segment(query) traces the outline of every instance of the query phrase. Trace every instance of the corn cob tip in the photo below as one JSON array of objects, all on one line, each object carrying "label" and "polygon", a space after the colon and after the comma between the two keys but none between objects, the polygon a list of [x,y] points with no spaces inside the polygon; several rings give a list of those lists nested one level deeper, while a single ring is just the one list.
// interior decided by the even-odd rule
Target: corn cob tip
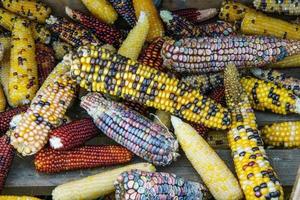
[{"label": "corn cob tip", "polygon": [[60,138],[54,136],[50,138],[49,141],[51,148],[55,149],[59,149],[63,147],[63,144]]},{"label": "corn cob tip", "polygon": [[58,18],[52,15],[51,14],[47,20],[46,18],[46,24],[47,24],[51,25],[56,23],[58,19]]},{"label": "corn cob tip", "polygon": [[179,118],[175,116],[172,115],[171,118],[171,122],[173,126],[174,129],[176,129],[176,127],[180,126],[180,125],[183,121]]},{"label": "corn cob tip", "polygon": [[163,21],[164,22],[169,25],[170,25],[170,21],[173,19],[172,13],[170,11],[166,10],[161,10],[160,13],[161,18]]},{"label": "corn cob tip", "polygon": [[70,7],[66,6],[65,8],[65,12],[68,16],[72,16],[73,14],[72,9]]}]

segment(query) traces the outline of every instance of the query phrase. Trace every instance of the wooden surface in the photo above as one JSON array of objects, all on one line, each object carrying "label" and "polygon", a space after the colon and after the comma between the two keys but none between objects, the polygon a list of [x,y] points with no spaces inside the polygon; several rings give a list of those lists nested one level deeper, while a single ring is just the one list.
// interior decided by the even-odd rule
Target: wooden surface
[{"label": "wooden surface", "polygon": [[[97,169],[76,171],[52,175],[48,175],[40,173],[36,173],[33,166],[33,157],[25,158],[16,156],[11,170],[8,177],[6,186],[4,190],[4,194],[49,195],[55,186],[69,181],[88,176],[108,169],[99,168]],[[297,170],[300,163],[300,150],[267,150],[268,155],[284,186],[292,186],[295,180]],[[200,181],[200,177],[191,166],[181,151],[181,157],[170,166],[163,168],[158,168],[158,171],[172,172],[189,180]],[[175,9],[190,7],[206,8],[217,7],[221,4],[221,0],[163,0],[162,8]],[[53,13],[61,15],[64,13],[64,7],[68,5],[72,8],[80,9],[86,12],[83,6],[79,0],[43,0],[53,8]],[[257,112],[257,116],[258,124],[261,125],[269,124],[275,121],[300,120],[300,115],[289,115],[285,116],[268,113]],[[222,150],[217,150],[218,153],[231,169],[233,171],[232,159],[229,150],[224,149]],[[103,136],[93,139],[92,143],[103,144],[112,142],[111,140]],[[289,74],[300,78],[300,69],[292,69],[290,70],[283,70]],[[140,159],[136,158],[135,162],[141,161]],[[76,110],[75,113],[77,114],[80,112]]]}]

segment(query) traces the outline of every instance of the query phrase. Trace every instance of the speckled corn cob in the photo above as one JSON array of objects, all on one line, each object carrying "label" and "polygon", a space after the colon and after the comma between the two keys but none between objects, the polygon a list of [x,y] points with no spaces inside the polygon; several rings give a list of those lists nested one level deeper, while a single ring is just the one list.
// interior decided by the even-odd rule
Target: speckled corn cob
[{"label": "speckled corn cob", "polygon": [[288,22],[283,20],[252,12],[248,12],[250,13],[246,13],[242,21],[241,26],[241,32],[244,34],[260,35],[273,36],[280,38],[288,39],[292,39],[299,40],[300,38],[300,25],[294,24]]},{"label": "speckled corn cob", "polygon": [[4,57],[2,61],[1,60],[0,75],[0,80],[7,102],[10,106],[13,105],[10,98],[8,90],[9,77],[10,65],[10,52],[6,52]]},{"label": "speckled corn cob", "polygon": [[32,23],[32,28],[34,37],[37,42],[40,42],[45,44],[49,44],[51,39],[51,34],[49,30],[47,29],[45,25],[40,24],[36,23]]},{"label": "speckled corn cob", "polygon": [[16,14],[12,13],[9,11],[3,8],[0,8],[0,25],[6,29],[10,31],[12,30],[14,21],[19,17]]},{"label": "speckled corn cob", "polygon": [[51,12],[51,8],[46,5],[45,4],[35,0],[1,0],[3,7],[8,10],[19,15],[26,17],[29,19],[38,21],[39,22],[44,23],[46,19],[47,18],[48,18]]},{"label": "speckled corn cob", "polygon": [[35,197],[25,196],[12,196],[4,195],[0,195],[0,200],[42,200],[40,199]]},{"label": "speckled corn cob", "polygon": [[10,133],[11,143],[15,148],[18,152],[24,156],[32,155],[39,151],[48,141],[48,135],[51,130],[59,123],[59,119],[63,117],[69,104],[74,96],[74,89],[75,91],[74,81],[70,79],[68,75],[66,74],[59,77],[53,82],[49,81],[48,85],[46,80],[45,82],[47,86],[42,87],[35,98],[33,99],[31,104],[29,108],[23,116],[20,122],[16,128]]},{"label": "speckled corn cob", "polygon": [[6,104],[6,98],[4,94],[4,92],[1,85],[0,86],[0,113],[4,111],[5,111],[6,106],[7,102]]},{"label": "speckled corn cob", "polygon": [[241,83],[247,94],[253,108],[259,110],[266,111],[264,110],[269,110],[275,113],[279,114],[283,114],[285,115],[291,113],[300,113],[300,99],[292,93],[293,92],[280,86],[270,82],[265,81],[250,77],[244,77],[241,79]]},{"label": "speckled corn cob", "polygon": [[189,124],[184,122],[180,119],[176,117],[172,116],[171,118],[172,124],[174,128],[174,132],[180,144],[188,159],[192,165],[201,177],[205,184],[208,188],[216,200],[235,200],[242,199],[243,195],[237,180],[229,169],[214,150],[210,147],[202,137],[198,134],[196,130],[192,128]]},{"label": "speckled corn cob", "polygon": [[220,129],[226,129],[230,124],[230,120],[227,110],[207,97],[203,96],[196,90],[191,89],[185,84],[181,82],[173,76],[160,72],[152,68],[135,62],[117,54],[113,54],[107,50],[96,46],[87,46],[79,48],[72,56],[65,57],[65,62],[71,66],[71,71],[72,75],[82,87],[90,91],[95,91],[120,97],[131,101],[135,101],[150,107],[152,107],[172,113],[191,121],[202,123],[209,127],[214,127]]},{"label": "speckled corn cob", "polygon": [[50,148],[45,148],[40,151],[36,154],[34,162],[36,170],[40,172],[49,173],[56,173],[64,171],[74,170],[79,169],[88,169],[98,167],[108,166],[126,163],[132,159],[133,155],[130,151],[123,147],[114,145],[108,146],[85,146],[69,150],[61,151],[54,150]]},{"label": "speckled corn cob", "polygon": [[5,184],[6,178],[10,169],[14,156],[14,150],[12,146],[10,145],[8,136],[4,135],[0,137],[0,192],[2,191]]},{"label": "speckled corn cob", "polygon": [[98,44],[99,42],[95,35],[85,28],[77,23],[72,22],[67,20],[67,19],[60,17],[55,17],[51,15],[46,21],[48,28],[53,32],[58,35],[59,35],[59,38],[75,47],[76,47],[93,43]]},{"label": "speckled corn cob", "polygon": [[239,80],[239,74],[236,67],[233,65],[228,65],[225,70],[224,75],[224,81],[227,105],[231,111],[231,114],[233,122],[227,136],[228,137],[229,145],[231,149],[236,172],[245,195],[245,199],[276,199],[283,200],[283,190],[279,180],[268,159],[265,151],[263,147],[263,142],[258,131],[254,112],[251,107],[250,102]]},{"label": "speckled corn cob", "polygon": [[217,9],[215,8],[204,9],[202,10],[195,8],[184,8],[186,9],[181,9],[172,11],[172,13],[173,13],[180,16],[185,18],[191,22],[195,24],[198,24],[202,22],[212,18],[216,16],[218,13]]},{"label": "speckled corn cob", "polygon": [[137,23],[134,27],[129,33],[127,37],[123,42],[121,46],[118,51],[118,54],[124,56],[133,60],[137,60],[139,55],[146,40],[146,38],[150,30],[150,26],[148,16],[144,13],[146,12],[141,12]]},{"label": "speckled corn cob", "polygon": [[98,38],[100,40],[104,42],[116,46],[114,47],[119,47],[122,42],[124,38],[124,34],[122,33],[116,28],[103,22],[92,16],[87,15],[77,10],[72,10],[71,8],[67,7],[65,9],[67,15],[74,20],[79,22],[83,25],[91,30]]},{"label": "speckled corn cob", "polygon": [[269,125],[267,125],[261,128],[261,132],[264,142],[268,145],[279,147],[283,146],[289,148],[299,148],[300,146],[300,121],[289,121],[291,122],[286,122],[276,123]]},{"label": "speckled corn cob", "polygon": [[137,102],[127,101],[126,100],[121,102],[127,107],[143,115],[144,116],[148,116],[149,114],[148,108],[145,106]]},{"label": "speckled corn cob", "polygon": [[52,41],[51,45],[55,53],[55,58],[58,60],[64,59],[62,58],[68,53],[72,51],[72,46],[69,44],[59,39],[54,39],[56,40]]},{"label": "speckled corn cob", "polygon": [[205,186],[199,183],[185,180],[184,179],[173,174],[161,172],[146,172],[138,170],[132,170],[120,174],[116,181],[114,185],[116,190],[115,194],[116,200],[131,200],[154,199],[197,199],[199,200],[206,199],[210,196],[209,192]]},{"label": "speckled corn cob", "polygon": [[128,24],[132,27],[134,27],[136,23],[137,19],[135,15],[135,12],[133,7],[132,0],[108,0],[112,5],[119,15],[124,19],[125,19]]},{"label": "speckled corn cob", "polygon": [[55,60],[54,53],[53,49],[44,44],[40,43],[37,43],[36,46],[36,58],[38,69],[38,75],[39,85],[42,85],[43,83],[54,68],[55,66]]},{"label": "speckled corn cob", "polygon": [[28,106],[20,106],[22,107],[13,108],[8,110],[1,113],[0,114],[0,133],[4,133],[8,131],[10,126],[10,123],[13,117],[18,114],[26,112],[26,111],[28,108]]},{"label": "speckled corn cob", "polygon": [[10,68],[8,84],[8,90],[11,106],[16,107],[20,105],[28,104],[33,98],[38,88],[38,72],[36,59],[35,52],[35,42],[32,35],[32,30],[29,22],[25,20],[20,19],[15,21],[13,30],[12,31],[11,47],[10,64]]},{"label": "speckled corn cob", "polygon": [[[117,19],[118,15],[117,13],[112,6],[107,0],[81,0],[82,2],[86,7],[95,17],[104,22],[109,24],[113,24]],[[102,9],[99,9],[100,8]]]},{"label": "speckled corn cob", "polygon": [[255,69],[251,69],[251,73],[256,77],[263,80],[277,84],[287,89],[292,91],[295,95],[300,96],[300,80],[289,76],[279,71],[271,69],[267,69],[253,68]]},{"label": "speckled corn cob", "polygon": [[202,35],[202,36],[215,37],[223,36],[236,35],[235,28],[231,23],[222,21],[217,21],[217,22],[206,24],[199,27],[201,29]]},{"label": "speckled corn cob", "polygon": [[143,11],[148,14],[150,25],[150,27],[149,32],[147,37],[147,41],[153,41],[155,38],[164,36],[164,29],[163,24],[160,18],[157,10],[152,0],[132,0],[133,2],[134,7],[135,11],[135,14],[137,18],[139,17],[142,11]]},{"label": "speckled corn cob", "polygon": [[299,1],[297,0],[285,0],[281,1],[275,0],[254,0],[253,3],[254,7],[259,10],[262,10],[263,12],[272,13],[278,13],[286,15],[300,15],[300,8]]},{"label": "speckled corn cob", "polygon": [[300,53],[300,41],[278,39],[270,37],[248,36],[229,36],[227,37],[212,37],[190,38],[182,39],[178,41],[169,40],[164,43],[161,53],[164,60],[164,64],[174,70],[180,73],[186,72],[187,73],[201,73],[221,71],[229,63],[234,63],[239,68],[262,66],[279,61],[288,56]]},{"label": "speckled corn cob", "polygon": [[85,142],[99,134],[97,127],[94,125],[93,120],[89,118],[84,118],[86,119],[79,119],[57,128],[52,131],[49,136],[49,141],[51,148],[58,150],[69,150],[73,148],[84,144]]},{"label": "speckled corn cob", "polygon": [[282,68],[299,67],[300,65],[300,56],[298,53],[297,55],[289,56],[278,62],[271,64],[270,67],[275,68]]},{"label": "speckled corn cob", "polygon": [[175,138],[162,126],[152,122],[138,113],[127,108],[120,103],[109,101],[103,98],[101,94],[97,93],[90,93],[82,98],[81,105],[88,113],[93,118],[96,125],[102,132],[137,155],[148,161],[153,163],[156,165],[160,165],[164,166],[170,164],[179,154],[177,153],[178,149],[178,144]]},{"label": "speckled corn cob", "polygon": [[247,6],[237,2],[235,2],[232,0],[226,1],[228,0],[224,0],[221,7],[219,15],[219,18],[222,20],[230,22],[234,22],[239,21],[243,19],[245,14],[249,12],[256,12],[255,9],[253,9]]}]

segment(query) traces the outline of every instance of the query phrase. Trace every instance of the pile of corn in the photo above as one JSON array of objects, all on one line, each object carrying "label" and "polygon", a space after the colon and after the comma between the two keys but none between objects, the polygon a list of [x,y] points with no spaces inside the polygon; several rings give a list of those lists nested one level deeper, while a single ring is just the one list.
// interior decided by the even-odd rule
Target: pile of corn
[{"label": "pile of corn", "polygon": [[[300,9],[296,1],[269,1],[255,0],[252,7],[233,1],[224,1],[219,13],[216,8],[207,9],[187,8],[176,10],[157,9],[152,0],[80,0],[89,12],[81,12],[70,5],[65,8],[66,17],[55,16],[47,4],[34,0],[1,0],[0,25],[4,30],[0,37],[0,131],[3,135],[0,140],[0,193],[3,188],[15,154],[22,156],[34,155],[34,165],[37,172],[50,174],[72,170],[82,170],[108,166],[104,172],[57,186],[52,193],[54,200],[95,199],[115,192],[115,199],[198,199],[236,200],[243,199],[284,199],[281,183],[267,156],[263,147],[300,148],[300,121],[275,123],[258,129],[253,109],[287,115],[291,113],[300,114],[300,80],[270,68],[300,67],[300,25],[269,16],[265,13],[300,15]],[[155,165],[163,171],[165,166],[177,163],[180,147],[204,183],[197,183],[168,172],[156,172]],[[232,152],[236,175],[231,172],[224,162],[210,145],[217,146],[227,143]],[[100,132],[115,143],[87,145],[88,141],[98,136]],[[80,108],[83,114],[79,116],[67,116],[68,110]],[[0,196],[1,199],[36,199],[28,196]],[[209,135],[210,129],[229,133],[218,136]],[[135,155],[149,163],[133,162]],[[218,21],[206,22],[219,14]],[[117,23],[119,17],[124,24]],[[114,169],[108,168],[116,164]],[[125,163],[129,165],[118,166]]]}]

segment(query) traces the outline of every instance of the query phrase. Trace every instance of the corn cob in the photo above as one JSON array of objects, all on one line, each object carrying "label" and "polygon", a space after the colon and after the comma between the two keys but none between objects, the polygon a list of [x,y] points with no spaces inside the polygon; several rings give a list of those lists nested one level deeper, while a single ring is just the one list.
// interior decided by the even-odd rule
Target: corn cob
[{"label": "corn cob", "polygon": [[148,14],[150,26],[149,32],[147,37],[147,41],[152,41],[158,37],[160,37],[164,36],[164,29],[163,24],[160,18],[157,10],[152,0],[131,0],[133,1],[133,5],[135,10],[135,14],[137,18],[139,17],[142,11],[146,12]]},{"label": "corn cob", "polygon": [[218,14],[218,12],[216,8],[212,8],[206,9],[201,10],[196,8],[184,8],[186,9],[181,9],[172,11],[172,13],[173,13],[181,17],[183,17],[190,21],[191,22],[195,24],[198,24],[202,22],[210,19],[214,17]]},{"label": "corn cob", "polygon": [[232,0],[224,0],[221,7],[220,11],[219,16],[220,19],[228,22],[234,22],[239,21],[243,19],[245,14],[251,12],[256,12],[255,9],[253,9],[247,6],[240,3],[236,2]]},{"label": "corn cob", "polygon": [[145,106],[137,102],[128,101],[124,100],[126,101],[122,101],[123,104],[130,109],[135,111],[143,115],[144,116],[148,116],[149,114],[148,108]]},{"label": "corn cob", "polygon": [[124,34],[122,33],[116,28],[103,22],[92,16],[89,16],[77,10],[73,10],[66,6],[65,11],[68,16],[74,20],[79,22],[83,25],[91,30],[98,38],[100,40],[104,42],[116,46],[114,47],[119,47],[122,42],[124,38]]},{"label": "corn cob", "polygon": [[53,49],[44,44],[40,43],[37,43],[36,46],[36,58],[38,69],[39,85],[42,85],[43,83],[54,68],[55,66],[55,60],[54,53]]},{"label": "corn cob", "polygon": [[192,165],[201,177],[201,178],[212,194],[215,199],[220,200],[229,200],[242,199],[243,195],[238,183],[238,182],[232,173],[225,164],[216,153],[197,132],[193,127],[184,122],[180,119],[176,117],[172,116],[171,121],[175,131],[175,134],[182,148]]},{"label": "corn cob", "polygon": [[0,195],[0,200],[42,200],[40,199],[35,197],[25,196],[14,196],[4,195]]},{"label": "corn cob", "polygon": [[13,29],[13,25],[14,21],[19,17],[16,14],[12,13],[9,11],[5,9],[1,8],[0,9],[0,25],[6,29],[10,31]]},{"label": "corn cob", "polygon": [[238,178],[245,195],[245,199],[279,199],[283,200],[283,190],[279,180],[269,161],[265,152],[260,134],[257,128],[255,116],[253,109],[251,107],[249,99],[240,82],[239,75],[237,68],[233,65],[228,65],[225,69],[224,76],[224,80],[226,99],[227,104],[231,112],[233,122],[227,136],[228,137],[229,145],[232,151],[233,160]]},{"label": "corn cob", "polygon": [[300,122],[298,121],[289,121],[291,122],[286,122],[276,123],[269,125],[267,125],[261,128],[261,133],[265,143],[272,146],[278,147],[283,146],[289,148],[299,148],[300,146]]},{"label": "corn cob", "polygon": [[87,118],[84,119],[76,120],[72,122],[57,128],[52,131],[49,136],[49,141],[51,148],[58,150],[69,150],[75,147],[82,145],[88,140],[98,135],[98,130],[91,119]]},{"label": "corn cob", "polygon": [[300,56],[298,53],[297,55],[289,56],[278,62],[271,64],[270,67],[275,68],[282,68],[299,67],[300,65]]},{"label": "corn cob", "polygon": [[108,51],[97,46],[87,46],[79,48],[73,55],[65,57],[65,62],[71,66],[71,71],[72,75],[82,87],[90,91],[95,91],[120,97],[130,101],[135,101],[149,107],[152,107],[172,113],[191,121],[202,123],[209,127],[213,127],[221,129],[226,129],[230,124],[230,120],[229,115],[226,109],[215,103],[210,99],[201,95],[198,91],[191,89],[185,84],[173,77],[147,66],[139,64],[132,60],[126,58],[117,54],[113,54]]},{"label": "corn cob", "polygon": [[109,101],[103,98],[101,94],[97,93],[90,93],[82,98],[81,105],[94,120],[97,127],[105,134],[130,150],[137,155],[148,161],[153,163],[156,165],[160,165],[164,166],[170,164],[179,154],[177,153],[178,149],[178,144],[176,140],[167,129],[160,125],[152,122],[138,113],[129,109],[121,104],[116,102]]},{"label": "corn cob", "polygon": [[71,150],[60,151],[54,150],[50,148],[45,148],[38,152],[34,161],[36,171],[47,173],[56,173],[64,171],[74,170],[79,169],[87,169],[99,167],[104,166],[108,166],[126,163],[130,161],[133,156],[130,151],[123,147],[114,145],[108,146],[86,146],[75,148]]},{"label": "corn cob", "polygon": [[47,26],[37,23],[32,23],[32,27],[34,39],[38,42],[44,43],[45,44],[49,44],[51,39],[51,35],[50,31],[45,27]]},{"label": "corn cob", "polygon": [[74,96],[74,92],[75,88],[72,81],[67,74],[58,77],[54,82],[49,81],[49,85],[46,80],[47,87],[46,85],[39,91],[37,95],[33,100],[29,108],[24,115],[16,128],[10,135],[11,143],[23,156],[32,155],[39,151],[48,141],[48,135],[51,129],[52,129],[59,123],[59,119],[63,117],[69,104]]},{"label": "corn cob", "polygon": [[8,131],[10,126],[10,122],[14,116],[19,114],[22,113],[26,112],[26,111],[28,108],[28,106],[20,106],[22,107],[13,108],[1,113],[0,114],[0,133],[4,133]]},{"label": "corn cob", "polygon": [[236,64],[238,68],[261,66],[279,61],[288,56],[297,54],[300,50],[300,41],[278,39],[269,37],[241,36],[229,36],[227,37],[212,37],[190,38],[182,39],[178,41],[169,40],[164,43],[161,53],[164,60],[164,65],[180,73],[184,72],[191,73],[199,73],[214,72],[223,70],[226,64],[231,63]]},{"label": "corn cob", "polygon": [[133,6],[132,0],[109,0],[109,1],[120,16],[132,27],[134,27],[136,23],[137,19],[135,15],[135,12]]},{"label": "corn cob", "polygon": [[10,68],[8,84],[8,88],[9,98],[12,106],[16,107],[17,106],[30,103],[34,96],[38,88],[38,72],[35,54],[35,44],[34,40],[32,36],[32,30],[28,21],[23,20],[19,19],[21,20],[16,20],[12,33],[10,63]]},{"label": "corn cob", "polygon": [[202,35],[203,36],[216,37],[223,36],[236,35],[235,28],[231,23],[222,21],[217,21],[217,22],[206,24],[199,27],[201,29]]},{"label": "corn cob", "polygon": [[282,73],[279,71],[271,69],[267,69],[253,68],[255,69],[251,69],[251,73],[256,77],[263,80],[274,83],[283,87],[287,89],[292,91],[295,95],[300,96],[300,80],[292,77],[287,76],[286,74]]},{"label": "corn cob", "polygon": [[119,175],[125,171],[129,171],[130,170],[135,169],[148,172],[154,172],[156,168],[152,165],[147,163],[137,163],[113,169],[91,176],[60,185],[55,188],[52,193],[53,200],[81,200],[79,199],[91,200],[95,199],[101,196],[104,196],[113,192],[114,190],[114,183]]},{"label": "corn cob", "polygon": [[208,199],[210,196],[209,192],[205,186],[199,183],[195,182],[188,181],[184,179],[173,174],[161,172],[146,172],[138,170],[131,170],[123,173],[119,175],[114,185],[116,190],[115,194],[116,200],[127,200],[158,199],[196,199],[200,200],[204,199]]},{"label": "corn cob", "polygon": [[149,31],[150,26],[149,22],[148,17],[145,13],[146,12],[141,12],[138,21],[136,25],[129,33],[127,37],[123,42],[121,46],[118,51],[118,54],[131,59],[133,60],[137,60],[140,53],[144,44]]},{"label": "corn cob", "polygon": [[10,65],[10,51],[9,51],[5,53],[4,58],[1,62],[0,71],[0,80],[3,90],[4,93],[6,97],[7,102],[11,107],[12,103],[9,95],[8,88],[9,77]]},{"label": "corn cob", "polygon": [[[113,24],[117,19],[118,15],[117,13],[112,6],[107,0],[81,0],[82,2],[86,7],[95,17],[104,22],[108,24]],[[100,8],[102,9],[99,9]]]},{"label": "corn cob", "polygon": [[262,10],[263,12],[272,13],[278,13],[286,15],[298,15],[300,14],[299,1],[297,0],[296,1],[292,0],[286,0],[282,1],[274,0],[266,0],[268,1],[262,0],[254,0],[253,3],[254,7],[259,10]]},{"label": "corn cob", "polygon": [[58,39],[54,41],[52,41],[51,45],[55,53],[55,58],[58,60],[64,59],[62,58],[67,54],[72,51],[72,46],[69,44],[59,39]]},{"label": "corn cob", "polygon": [[2,191],[5,184],[6,178],[10,169],[14,156],[14,150],[12,146],[11,146],[9,142],[9,138],[5,135],[4,135],[0,137],[0,192]]},{"label": "corn cob", "polygon": [[76,47],[93,43],[98,44],[99,44],[99,42],[95,35],[88,30],[84,28],[84,27],[78,24],[71,22],[64,18],[60,17],[55,17],[51,15],[46,21],[48,28],[53,32],[59,36],[59,38],[75,47]]},{"label": "corn cob", "polygon": [[300,113],[300,101],[299,97],[295,96],[292,91],[291,91],[273,83],[261,80],[251,77],[244,77],[241,79],[241,83],[247,94],[253,108],[259,110],[266,111],[264,110],[269,110],[275,113],[285,115],[289,113]]},{"label": "corn cob", "polygon": [[4,92],[1,85],[0,86],[0,113],[4,111],[5,111],[6,107],[7,102],[6,104],[6,98],[4,94]]}]

